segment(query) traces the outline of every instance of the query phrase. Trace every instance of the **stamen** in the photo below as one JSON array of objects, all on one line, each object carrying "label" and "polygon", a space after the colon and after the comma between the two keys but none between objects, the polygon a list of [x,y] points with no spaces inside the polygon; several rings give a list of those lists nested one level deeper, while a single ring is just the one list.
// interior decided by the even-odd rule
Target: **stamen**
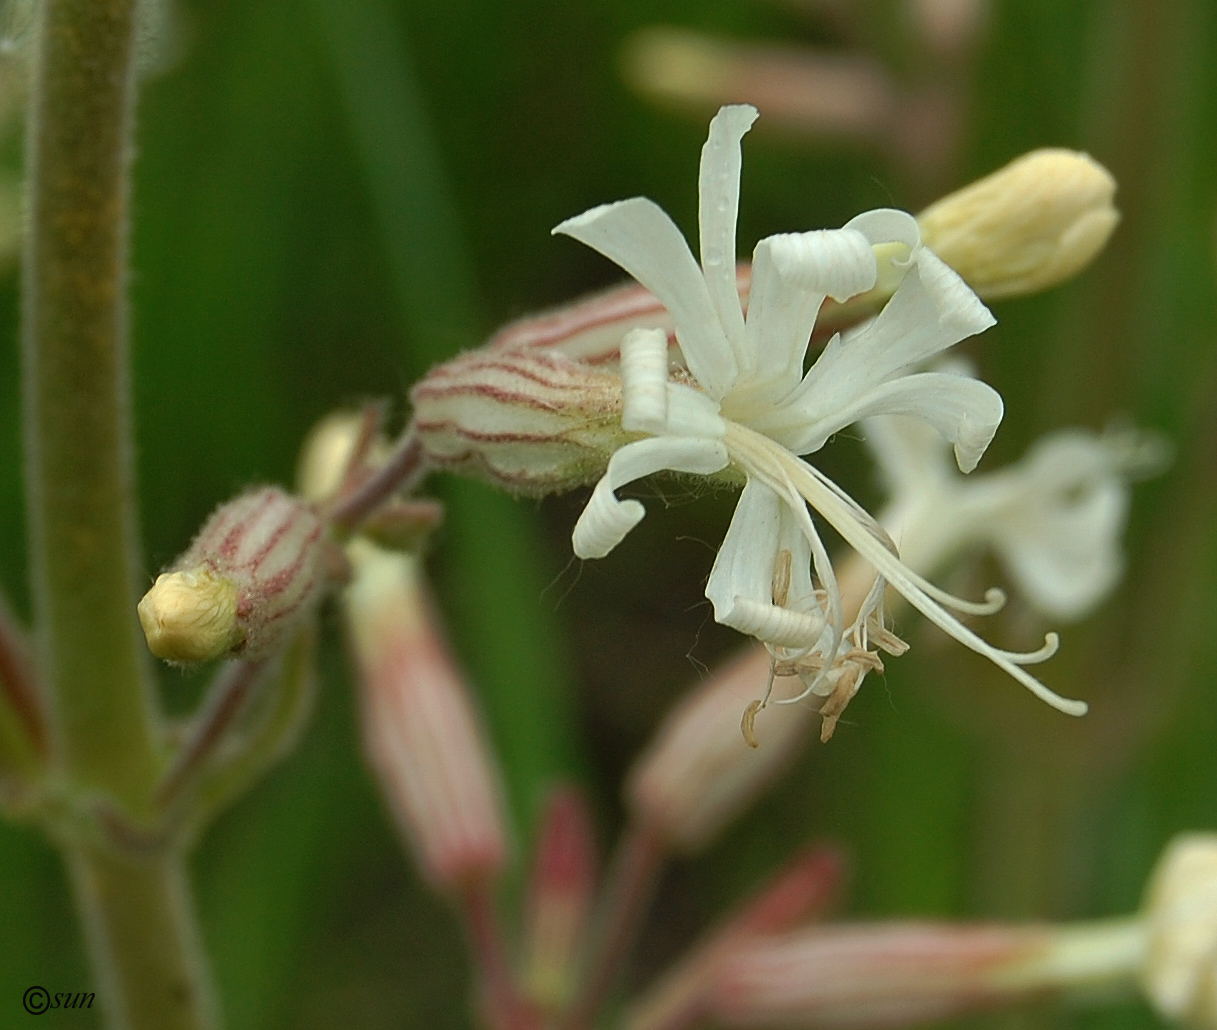
[{"label": "stamen", "polygon": [[[927,584],[880,543],[856,514],[857,505],[844,502],[839,488],[807,463],[795,458],[771,440],[743,426],[728,422],[725,442],[732,457],[754,475],[787,498],[798,482],[797,494],[818,511],[840,535],[922,614],[966,647],[987,658],[1047,703],[1067,714],[1082,716],[1088,708],[1085,702],[1060,697],[1020,667],[1021,661],[1040,660],[1052,639],[1046,636],[1045,649],[1016,657],[990,645],[951,615],[925,588]],[[798,503],[796,510],[810,524],[805,505]]]},{"label": "stamen", "polygon": [[772,596],[774,605],[781,607],[786,607],[791,583],[792,553],[789,549],[780,549],[777,554],[773,576]]},{"label": "stamen", "polygon": [[755,719],[763,704],[762,700],[754,700],[746,707],[741,720],[741,731],[747,745],[755,750],[760,746],[754,732]]}]

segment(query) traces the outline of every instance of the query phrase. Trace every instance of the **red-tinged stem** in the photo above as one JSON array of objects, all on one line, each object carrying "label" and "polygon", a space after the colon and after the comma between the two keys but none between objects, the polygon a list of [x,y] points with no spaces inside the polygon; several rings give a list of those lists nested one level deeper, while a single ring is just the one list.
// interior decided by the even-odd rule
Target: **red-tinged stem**
[{"label": "red-tinged stem", "polygon": [[626,829],[619,843],[611,865],[607,884],[599,905],[598,922],[584,979],[568,1011],[559,1022],[560,1030],[583,1030],[591,1025],[608,996],[640,928],[667,857],[667,850],[661,837],[650,827],[640,823],[631,823]]},{"label": "red-tinged stem", "polygon": [[419,481],[426,470],[421,443],[412,426],[408,426],[399,439],[388,461],[347,495],[336,503],[330,513],[330,522],[339,530],[354,530],[380,504],[396,491],[403,489],[408,490]]},{"label": "red-tinged stem", "polygon": [[479,881],[468,885],[461,891],[458,900],[468,936],[470,948],[481,979],[484,1007],[489,1023],[497,1030],[538,1030],[542,1021],[521,996],[512,973],[489,884]]},{"label": "red-tinged stem", "polygon": [[235,661],[228,664],[215,678],[203,711],[198,717],[190,737],[182,747],[173,765],[166,774],[158,790],[157,799],[164,806],[174,799],[185,783],[201,766],[241,710],[250,692],[265,668],[266,661],[252,662]]},{"label": "red-tinged stem", "polygon": [[664,975],[634,1006],[624,1022],[624,1030],[689,1030],[704,1020],[709,1010],[709,996],[724,959],[744,941],[757,936],[780,934],[800,924],[820,917],[836,894],[842,879],[842,858],[833,848],[818,846],[797,857],[777,878],[742,904],[718,927],[710,931],[675,967]]},{"label": "red-tinged stem", "polygon": [[26,635],[4,605],[0,602],[0,687],[6,695],[11,706],[23,723],[30,740],[40,754],[45,754],[47,747],[47,731],[43,704],[37,684],[35,667]]}]

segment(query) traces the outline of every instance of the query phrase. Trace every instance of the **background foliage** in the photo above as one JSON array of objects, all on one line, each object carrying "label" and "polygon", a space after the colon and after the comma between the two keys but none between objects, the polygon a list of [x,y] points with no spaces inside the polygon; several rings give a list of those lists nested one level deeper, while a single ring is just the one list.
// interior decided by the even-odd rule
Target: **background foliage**
[{"label": "background foliage", "polygon": [[[1069,631],[1045,678],[1062,693],[1089,697],[1095,711],[1080,724],[1046,710],[991,670],[908,621],[916,650],[864,689],[829,747],[814,746],[780,788],[713,849],[670,875],[638,968],[666,959],[729,898],[770,871],[796,844],[827,835],[849,844],[856,872],[849,909],[857,914],[1058,918],[1128,911],[1159,848],[1178,829],[1217,827],[1217,640],[1211,614],[1217,601],[1217,390],[1214,247],[1217,152],[1217,8],[1208,0],[995,0],[969,89],[964,144],[946,185],[961,183],[1036,145],[1086,148],[1117,174],[1124,220],[1106,254],[1079,280],[1040,298],[995,304],[999,325],[970,350],[1008,406],[989,464],[1014,459],[1044,429],[1126,416],[1168,432],[1178,449],[1171,473],[1137,489],[1125,581],[1096,617]],[[696,218],[695,167],[706,120],[656,109],[628,92],[618,74],[620,46],[631,30],[659,22],[748,38],[822,45],[829,36],[795,9],[757,0],[638,0],[405,3],[398,0],[179,0],[178,63],[146,86],[141,103],[134,242],[135,381],[142,508],[150,572],[173,558],[213,506],[250,483],[291,480],[296,445],[310,424],[337,404],[403,392],[422,371],[510,318],[617,280],[606,261],[548,233],[552,224],[597,202],[645,193],[691,230]],[[710,621],[700,592],[730,501],[655,489],[651,515],[610,560],[576,568],[567,541],[580,498],[518,503],[475,485],[438,482],[451,510],[433,554],[433,572],[459,652],[476,680],[502,756],[521,845],[546,782],[574,776],[592,792],[606,841],[619,822],[618,777],[674,696],[738,641]],[[408,868],[359,756],[352,694],[333,625],[318,710],[301,748],[208,835],[194,862],[205,930],[231,1029],[467,1025],[466,973],[454,924]],[[884,153],[764,132],[764,118],[746,145],[740,246],[775,231],[838,225],[863,208],[932,200]],[[14,1012],[27,985],[79,990],[88,978],[58,859],[31,829],[0,829],[0,1012]],[[16,287],[11,272],[0,284],[0,580],[24,611],[26,596],[17,410]],[[859,445],[844,439],[824,454],[826,470],[866,501],[875,494]],[[1145,1007],[1132,1002],[1083,1017],[1093,1026],[1152,1023]],[[1037,636],[1031,617],[1015,605],[993,635],[1004,643]],[[164,690],[185,706],[196,685],[167,671]],[[1075,1018],[1047,1008],[1017,1018],[1043,1022]],[[898,4],[874,2],[873,19],[898,18]]]}]

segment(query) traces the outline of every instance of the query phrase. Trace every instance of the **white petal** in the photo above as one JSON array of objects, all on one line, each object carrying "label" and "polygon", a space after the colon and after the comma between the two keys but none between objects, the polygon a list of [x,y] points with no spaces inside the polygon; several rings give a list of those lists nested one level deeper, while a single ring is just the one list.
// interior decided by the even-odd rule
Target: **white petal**
[{"label": "white petal", "polygon": [[965,338],[986,329],[995,322],[991,314],[961,279],[930,252],[922,247],[914,253],[913,264],[890,301],[875,319],[861,328],[832,339],[790,401],[808,422],[831,418],[864,393],[891,377],[896,371],[924,361]]},{"label": "white petal", "polygon": [[[797,454],[806,454],[821,448],[828,438],[846,426],[872,415],[895,415],[916,417],[932,425],[944,439],[954,445],[957,463],[962,471],[969,472],[976,466],[1000,424],[1004,408],[1000,395],[991,387],[976,379],[943,373],[920,373],[893,379],[857,397],[852,403],[829,416],[801,427],[797,433],[769,433]],[[765,432],[763,422],[752,427]]]},{"label": "white petal", "polygon": [[907,494],[924,491],[936,484],[949,482],[952,474],[947,458],[947,450],[941,435],[920,419],[883,415],[865,418],[862,423],[863,436],[889,494]]},{"label": "white petal", "polygon": [[667,333],[660,329],[633,329],[625,334],[621,342],[622,414],[622,427],[633,432],[662,433],[667,423],[668,355]]},{"label": "white petal", "polygon": [[790,647],[808,646],[818,638],[825,623],[821,617],[773,605],[774,570],[781,537],[783,503],[775,492],[760,482],[750,479],[745,487],[715,561],[705,592],[714,607],[716,621],[771,644]]},{"label": "white petal", "polygon": [[720,439],[726,434],[726,424],[720,415],[718,403],[688,384],[669,382],[667,389],[667,412],[666,435],[672,436]]},{"label": "white petal", "polygon": [[635,500],[618,501],[614,492],[619,487],[661,470],[707,475],[721,470],[729,462],[725,447],[716,440],[655,437],[630,443],[617,450],[611,457],[605,474],[597,484],[575,527],[572,540],[574,552],[579,558],[598,558],[607,555],[646,514],[643,505]]},{"label": "white petal", "polygon": [[730,105],[722,108],[711,121],[708,140],[702,148],[699,181],[699,220],[702,267],[711,303],[738,360],[744,347],[744,323],[736,281],[736,233],[741,163],[741,141],[759,114],[752,105]]},{"label": "white petal", "polygon": [[725,395],[735,380],[736,370],[734,356],[711,303],[705,280],[681,232],[662,209],[647,198],[634,198],[592,209],[557,226],[552,232],[569,235],[613,260],[659,298],[674,318],[679,343],[690,371],[706,391],[717,399]]},{"label": "white petal", "polygon": [[774,402],[786,397],[802,379],[804,358],[818,311],[827,295],[841,301],[873,287],[876,276],[876,262],[872,248],[863,235],[853,230],[823,230],[804,233],[776,235],[760,240],[754,254],[747,326],[747,378],[761,385],[771,386],[764,399]]},{"label": "white petal", "polygon": [[1044,614],[1062,619],[1078,619],[1089,613],[1118,581],[1124,566],[1119,542],[1127,520],[1129,489],[1112,464],[1112,456],[1102,441],[1087,432],[1069,431],[1045,437],[1017,472],[1025,483],[1021,502],[993,526],[994,545],[1015,582],[1028,601]]},{"label": "white petal", "polygon": [[921,237],[919,228],[915,217],[906,211],[890,209],[876,209],[856,215],[843,228],[860,232],[872,246],[887,243],[903,243],[912,251],[920,246]]}]

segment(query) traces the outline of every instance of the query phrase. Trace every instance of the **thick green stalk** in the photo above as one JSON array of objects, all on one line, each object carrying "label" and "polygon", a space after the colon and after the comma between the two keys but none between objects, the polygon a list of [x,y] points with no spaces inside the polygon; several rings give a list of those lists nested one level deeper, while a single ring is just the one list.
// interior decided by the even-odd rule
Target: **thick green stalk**
[{"label": "thick green stalk", "polygon": [[[135,0],[43,0],[29,116],[27,154],[30,210],[23,269],[22,323],[26,474],[39,673],[47,696],[52,760],[77,812],[95,811],[95,801],[136,821],[150,812],[162,761],[153,679],[134,614],[138,580],[128,376],[126,279],[129,172],[134,99],[133,58]],[[73,840],[74,820],[68,820],[64,848],[80,907],[101,1000],[110,1027],[137,1030],[197,1030],[214,1024],[180,854],[121,858],[86,831]]]},{"label": "thick green stalk", "polygon": [[135,0],[48,0],[43,6],[28,138],[30,220],[24,258],[22,321],[26,475],[39,666],[49,695],[56,757],[75,787],[105,791],[127,806],[142,808],[149,799],[158,767],[149,671],[140,644],[134,606],[137,590],[126,334],[126,278],[128,190],[134,84],[131,73]]},{"label": "thick green stalk", "polygon": [[66,855],[93,966],[98,995],[105,1008],[107,1025],[115,1030],[198,1030],[216,1025],[215,1006],[198,937],[183,861],[175,854],[143,861],[131,861],[119,856],[73,849]]}]

